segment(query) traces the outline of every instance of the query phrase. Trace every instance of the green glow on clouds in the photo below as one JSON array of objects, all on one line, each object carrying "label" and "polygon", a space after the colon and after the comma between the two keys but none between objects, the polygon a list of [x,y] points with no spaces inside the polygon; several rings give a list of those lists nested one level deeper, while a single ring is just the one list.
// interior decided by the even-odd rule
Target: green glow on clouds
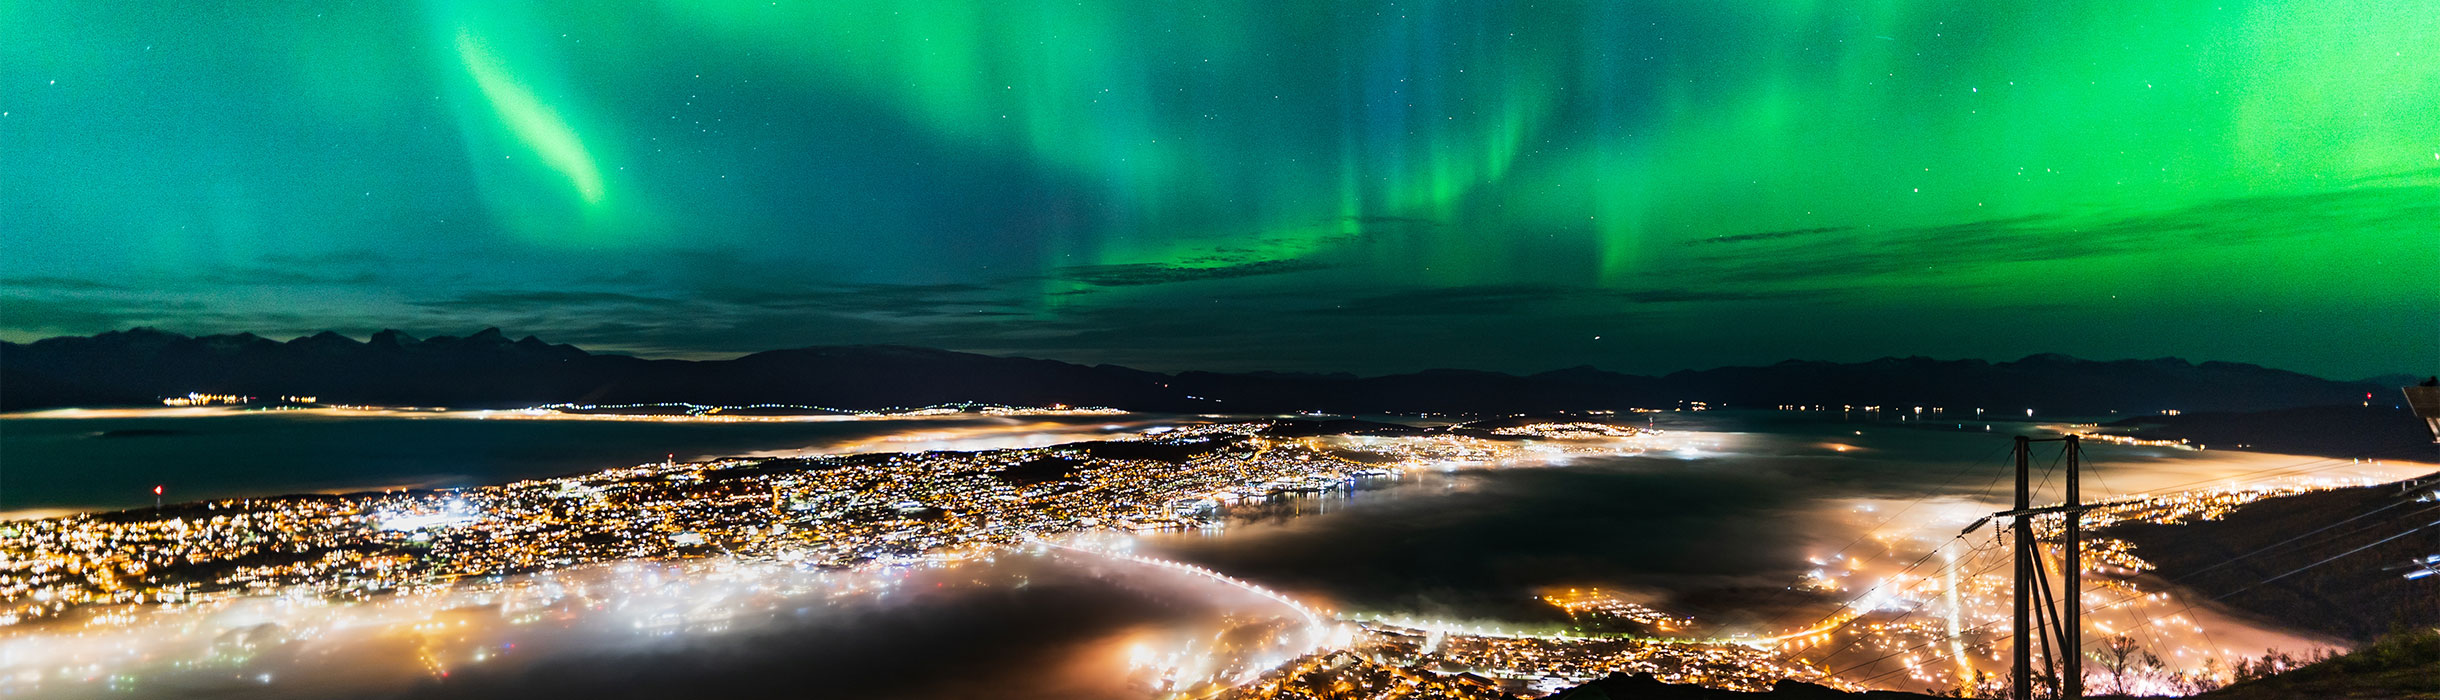
[{"label": "green glow on clouds", "polygon": [[0,292],[18,304],[0,329],[13,337],[151,323],[197,331],[502,325],[555,338],[684,355],[820,342],[900,342],[1151,364],[1379,369],[1456,365],[1534,369],[1585,362],[1630,369],[1910,353],[2002,357],[2037,352],[2246,360],[2340,375],[2439,367],[2440,239],[2440,1],[1979,3],[1929,2],[1194,3],[677,0],[638,5],[435,0],[424,5],[142,6],[109,13],[66,1],[0,5],[0,237]]}]

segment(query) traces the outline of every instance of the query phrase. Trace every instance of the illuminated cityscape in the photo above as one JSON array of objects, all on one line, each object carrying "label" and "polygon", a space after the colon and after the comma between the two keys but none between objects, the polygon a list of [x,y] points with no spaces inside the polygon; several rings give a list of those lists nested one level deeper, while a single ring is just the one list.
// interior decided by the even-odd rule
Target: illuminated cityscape
[{"label": "illuminated cityscape", "polygon": [[2440,255],[2440,0],[2055,0],[2040,3],[1393,0],[879,0],[0,2],[0,699],[487,700],[803,697],[1034,700],[1717,700],[2416,697],[2440,689]]},{"label": "illuminated cityscape", "polygon": [[[1424,440],[1281,438],[1265,436],[1263,422],[1154,428],[1136,439],[1034,449],[648,464],[581,475],[466,489],[230,500],[0,524],[0,550],[8,554],[0,580],[1,624],[51,617],[80,605],[181,604],[301,587],[321,595],[345,598],[607,561],[732,555],[833,568],[986,552],[1034,538],[1087,530],[1134,531],[1208,527],[1220,507],[1245,499],[1340,488],[1351,480],[1458,462],[1489,463],[1529,455],[1615,449],[1606,443],[1534,442],[1456,436]],[[1631,440],[1638,431],[1622,427],[1602,433]]]},{"label": "illuminated cityscape", "polygon": [[[1552,692],[1616,673],[1730,689],[1761,690],[1784,678],[1843,688],[1989,688],[2006,644],[2002,613],[2008,591],[1995,541],[1939,540],[1928,531],[1871,540],[1886,556],[1855,551],[1824,558],[1787,590],[1843,602],[1815,622],[1782,629],[1724,628],[1598,587],[1549,589],[1539,599],[1572,620],[1571,629],[1432,619],[1394,612],[1339,612],[1204,567],[1128,553],[1127,533],[1222,529],[1234,507],[1449,469],[1562,464],[1579,457],[1683,453],[1710,440],[1601,420],[1566,417],[1453,425],[1404,436],[1315,434],[1291,421],[1185,421],[1094,441],[1031,448],[674,461],[481,487],[222,500],[0,523],[0,600],[17,650],[68,625],[120,641],[121,652],[83,651],[51,673],[30,669],[0,682],[19,689],[134,683],[130,659],[156,658],[144,631],[188,616],[271,598],[347,616],[469,596],[514,600],[563,598],[562,573],[620,569],[641,563],[730,572],[755,586],[783,585],[794,595],[854,596],[864,578],[906,568],[951,570],[1015,553],[1065,552],[1204,579],[1288,614],[1245,616],[1223,648],[1143,649],[1132,662],[1146,686],[1178,697],[1310,698],[1403,697],[1491,698]],[[2086,567],[2104,579],[2085,596],[2097,634],[2127,629],[2179,640],[2206,634],[2187,601],[2138,581],[2153,566],[2125,542],[2104,537],[2088,545]],[[2084,516],[2089,531],[2127,522],[2172,523],[2219,518],[2248,502],[2361,481],[2288,481],[2124,497]],[[2225,654],[2192,640],[2159,648],[2193,674]],[[495,415],[605,421],[619,416],[557,407]],[[756,420],[704,407],[632,420]],[[477,661],[496,652],[432,641],[436,674],[452,654]],[[514,603],[483,624],[523,625],[543,618]],[[200,653],[240,657],[253,641]],[[639,621],[647,631],[696,616]],[[2056,523],[2041,523],[2041,537],[2055,540]]]}]

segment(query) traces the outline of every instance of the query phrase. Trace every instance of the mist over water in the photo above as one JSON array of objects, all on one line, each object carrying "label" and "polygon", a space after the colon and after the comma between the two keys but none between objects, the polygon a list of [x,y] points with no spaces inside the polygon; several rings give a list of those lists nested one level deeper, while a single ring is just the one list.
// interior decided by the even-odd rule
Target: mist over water
[{"label": "mist over water", "polygon": [[[1285,658],[1286,607],[1207,579],[1085,554],[1013,552],[986,560],[901,566],[851,573],[815,572],[723,560],[602,566],[518,578],[472,590],[393,596],[362,604],[260,598],[171,612],[133,611],[135,622],[86,628],[78,619],[45,623],[0,640],[0,694],[72,697],[107,690],[119,697],[417,698],[816,696],[934,698],[1096,699],[1149,697],[1163,668],[1145,657],[1186,651],[1189,663],[1264,667]],[[1242,642],[1231,650],[1214,649],[1209,641],[1227,635]]]},{"label": "mist over water", "polygon": [[[619,698],[755,695],[882,697],[1129,698],[1151,697],[1161,674],[1208,678],[1287,654],[1285,606],[1207,578],[1085,553],[1007,552],[993,559],[832,574],[721,560],[603,566],[352,604],[261,597],[182,611],[95,611],[134,618],[84,629],[77,618],[14,628],[0,638],[0,687],[71,696],[110,691],[135,697],[521,697],[540,692]],[[1346,613],[1515,627],[1560,627],[1565,615],[1536,598],[1555,587],[1599,587],[1695,620],[1706,634],[1779,632],[1870,594],[1865,581],[1914,561],[2010,499],[2009,431],[2037,426],[1896,422],[1852,416],[1715,413],[1656,417],[1665,437],[1633,456],[1567,456],[1499,466],[1459,465],[1363,482],[1351,492],[1281,498],[1234,509],[1218,531],[1102,537],[1149,556],[1191,562]],[[7,419],[10,489],[33,477],[59,494],[99,493],[73,475],[21,467],[28,448],[53,464],[94,464],[95,483],[161,473],[217,474],[260,491],[435,472],[432,465],[459,458],[494,481],[650,460],[659,454],[803,453],[1028,446],[1127,434],[1167,420],[1150,416],[995,417],[749,424],[309,417],[253,414],[203,418]],[[2158,491],[2310,479],[2380,481],[2431,471],[2431,465],[2354,463],[2279,455],[2094,444],[2087,446],[2087,501]],[[2263,628],[2205,605],[2171,603],[2172,621],[2125,609],[2092,616],[2113,629],[2147,628],[2173,666],[2326,642]],[[1804,575],[1828,575],[1848,588],[1814,595],[1787,590]],[[2037,503],[2055,499],[2057,480],[2038,476]],[[382,464],[387,474],[329,469],[334,464]],[[99,430],[181,431],[101,438]],[[1907,601],[1880,598],[1862,606],[1901,610]],[[405,453],[385,462],[369,454],[387,448]]]},{"label": "mist over water", "polygon": [[[2011,435],[2037,426],[1882,420],[1833,414],[1711,414],[1660,419],[1676,448],[1629,456],[1588,457],[1524,468],[1462,468],[1373,481],[1349,495],[1273,502],[1236,510],[1224,531],[1147,534],[1140,545],[1160,556],[1188,561],[1333,603],[1344,610],[1485,624],[1559,627],[1567,616],[1537,597],[1554,589],[1598,586],[1704,623],[1706,632],[1767,634],[1805,625],[1859,593],[1816,595],[1787,591],[1808,573],[1849,564],[1884,573],[1913,562],[1982,516],[2008,507],[2012,494]],[[2298,478],[2343,483],[2383,481],[2430,472],[2431,464],[2374,464],[2255,453],[2087,443],[2084,499],[2095,503],[2145,492],[2295,482]],[[2056,502],[2062,490],[2054,446],[2037,448],[2034,503]],[[2258,640],[2293,649],[2327,641],[2275,635]],[[1958,548],[1984,543],[1997,531],[1987,525]],[[2251,643],[2256,638],[2224,632],[2214,643]],[[2185,612],[2227,622],[2206,605]]]},{"label": "mist over water", "polygon": [[1424,615],[1556,622],[1565,618],[1536,598],[1553,584],[1599,582],[1613,588],[1674,589],[1755,586],[1776,589],[1804,569],[1803,556],[1821,519],[1782,490],[1741,475],[1689,475],[1677,465],[1606,460],[1580,466],[1420,475],[1328,502],[1279,504],[1242,513],[1226,532],[1150,535],[1143,540],[1149,550],[1339,602],[1350,609],[1411,612]]},{"label": "mist over water", "polygon": [[[1970,467],[1985,472],[2001,468],[2005,434],[1940,432],[1890,426],[1770,420],[1768,426],[1722,417],[1676,421],[1678,448],[1635,456],[1587,457],[1532,468],[1464,469],[1377,481],[1349,497],[1290,501],[1241,510],[1230,528],[1218,534],[1184,533],[1148,536],[1145,544],[1154,551],[1330,598],[1354,609],[1395,610],[1458,617],[1559,621],[1564,616],[1535,598],[1548,586],[1589,585],[1660,592],[1784,587],[1812,565],[1805,560],[1861,534],[1846,526],[1846,499],[1934,495]],[[1977,473],[1972,490],[1990,485]]]}]

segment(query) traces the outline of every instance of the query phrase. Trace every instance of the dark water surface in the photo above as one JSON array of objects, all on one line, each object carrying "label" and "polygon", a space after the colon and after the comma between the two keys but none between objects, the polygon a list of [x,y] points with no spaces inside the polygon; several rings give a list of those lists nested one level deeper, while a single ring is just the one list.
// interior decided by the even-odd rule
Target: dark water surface
[{"label": "dark water surface", "polygon": [[1105,427],[1140,425],[1144,416],[962,416],[868,420],[736,422],[490,419],[450,417],[346,416],[307,412],[230,412],[191,416],[72,418],[0,416],[0,513],[30,509],[117,508],[151,505],[153,485],[165,485],[171,501],[391,486],[468,486],[574,473],[658,461],[673,453],[679,459],[770,451],[965,449],[1094,438],[1112,432]]},{"label": "dark water surface", "polygon": [[[1906,563],[2007,499],[2009,431],[2033,426],[1879,421],[1833,415],[1709,414],[1660,417],[1663,434],[1636,456],[1573,456],[1548,464],[1427,470],[1329,495],[1285,497],[1236,510],[1224,530],[1132,537],[1138,553],[1192,562],[1346,612],[1507,625],[1558,625],[1561,614],[1535,597],[1554,588],[1588,586],[1621,591],[1720,633],[1777,629],[1821,615],[1823,602],[1787,592],[1789,584],[1845,554],[1881,572]],[[446,679],[422,665],[391,663],[381,681],[315,655],[263,667],[264,686],[220,670],[170,672],[146,688],[170,695],[440,697],[518,697],[545,692],[611,697],[752,696],[1114,698],[1154,695],[1126,659],[1134,650],[1208,639],[1229,623],[1280,616],[1280,607],[1207,580],[1090,558],[1010,556],[1001,564],[909,574],[908,589],[857,603],[826,604],[802,618],[783,595],[724,593],[777,613],[736,612],[716,630],[636,643],[624,603],[597,608],[562,630],[499,626],[501,638],[522,644],[515,663],[472,662],[457,648]],[[1164,420],[1151,417],[961,418],[851,422],[742,424],[534,421],[240,415],[206,418],[0,419],[0,484],[9,507],[149,499],[148,484],[166,482],[186,497],[440,478],[474,484],[687,456],[776,450],[973,449],[1106,437]],[[2088,498],[2310,471],[2334,477],[2418,470],[2252,453],[2089,445]],[[374,627],[347,640],[329,659],[399,657]],[[102,644],[80,632],[68,639],[0,637],[0,658],[72,644]],[[656,595],[685,602],[734,584],[674,584]],[[234,623],[216,617],[198,625],[201,635]]]},{"label": "dark water surface", "polygon": [[[1950,532],[2009,496],[2011,431],[2032,426],[1880,421],[1839,416],[1717,412],[1661,419],[1675,447],[1635,456],[1582,457],[1552,466],[1426,472],[1374,483],[1349,495],[1280,501],[1239,509],[1226,530],[1146,535],[1141,546],[1158,556],[1184,560],[1339,604],[1344,609],[1439,618],[1558,624],[1565,615],[1536,598],[1549,589],[1582,586],[1635,592],[1670,611],[1732,628],[1770,629],[1806,612],[1803,598],[1784,589],[1843,548],[1858,556],[1896,554],[1874,541],[1857,542],[1873,525],[1896,518],[1883,533]],[[2099,445],[2086,450],[2102,469],[2138,470],[2229,454]],[[2108,479],[2087,479],[2095,491]]]}]

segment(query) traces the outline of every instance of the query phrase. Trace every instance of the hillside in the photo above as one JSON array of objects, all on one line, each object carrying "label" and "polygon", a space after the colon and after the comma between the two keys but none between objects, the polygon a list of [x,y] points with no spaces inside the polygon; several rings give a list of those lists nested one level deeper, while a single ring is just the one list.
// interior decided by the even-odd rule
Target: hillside
[{"label": "hillside", "polygon": [[2237,683],[2201,696],[2221,700],[2283,700],[2291,698],[2413,700],[2440,700],[2440,629],[2411,629],[2388,635],[2377,642],[2347,654],[2273,676]]},{"label": "hillside", "polygon": [[2433,579],[2408,580],[2402,576],[2407,560],[2440,552],[2440,500],[2432,500],[2432,476],[2413,488],[2388,485],[2332,490],[2268,499],[2241,507],[2223,519],[2177,525],[2136,524],[2114,527],[2101,533],[2134,543],[2134,553],[2158,566],[2157,574],[2204,597],[2291,627],[2362,641],[2373,639],[2399,626],[2440,626],[2440,590]]}]

